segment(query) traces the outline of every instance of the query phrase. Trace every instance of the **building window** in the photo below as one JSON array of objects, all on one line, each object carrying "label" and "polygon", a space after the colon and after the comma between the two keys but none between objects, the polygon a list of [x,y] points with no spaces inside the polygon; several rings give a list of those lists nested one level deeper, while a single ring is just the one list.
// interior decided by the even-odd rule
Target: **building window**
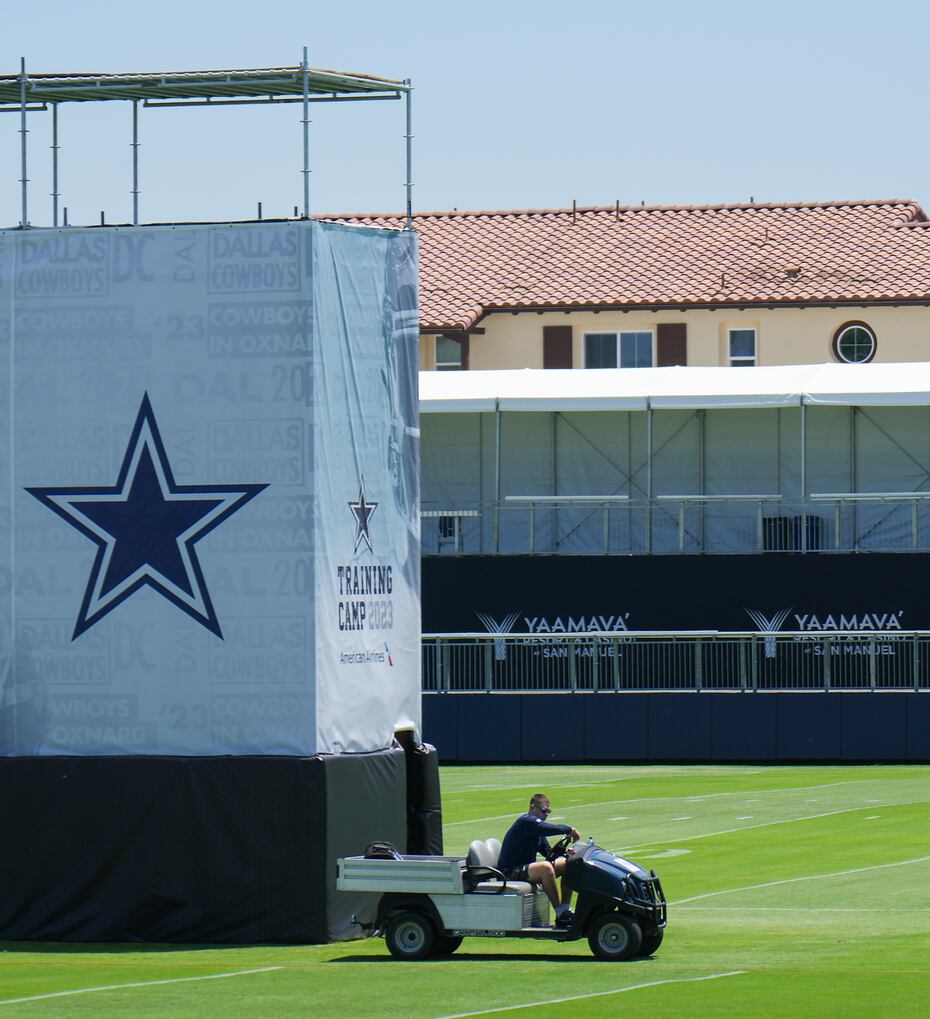
[{"label": "building window", "polygon": [[607,368],[617,368],[617,335],[613,333],[585,334],[585,367],[590,369]]},{"label": "building window", "polygon": [[729,365],[735,367],[754,366],[756,362],[756,329],[730,329],[729,334]]},{"label": "building window", "polygon": [[877,341],[874,333],[868,325],[863,322],[848,322],[838,328],[833,339],[833,348],[835,357],[841,362],[850,363],[867,363],[873,359],[877,348]]},{"label": "building window", "polygon": [[623,332],[619,333],[620,351],[620,366],[624,368],[631,367],[651,367],[653,363],[652,334],[649,330],[638,332]]},{"label": "building window", "polygon": [[585,369],[651,367],[653,363],[653,335],[651,331],[624,331],[608,333],[588,333],[584,335]]},{"label": "building window", "polygon": [[441,335],[436,337],[435,346],[435,370],[462,370],[463,366],[462,359],[462,345],[460,341],[450,337]]}]

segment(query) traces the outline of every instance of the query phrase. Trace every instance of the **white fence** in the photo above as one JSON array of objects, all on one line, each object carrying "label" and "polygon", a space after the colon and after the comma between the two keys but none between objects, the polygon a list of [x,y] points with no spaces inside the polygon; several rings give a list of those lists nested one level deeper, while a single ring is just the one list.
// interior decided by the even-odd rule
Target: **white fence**
[{"label": "white fence", "polygon": [[765,691],[770,690],[930,690],[930,631],[861,632],[845,631],[749,633],[687,632],[600,632],[565,634],[424,634],[422,642],[424,693],[511,692],[599,692],[693,690]]}]

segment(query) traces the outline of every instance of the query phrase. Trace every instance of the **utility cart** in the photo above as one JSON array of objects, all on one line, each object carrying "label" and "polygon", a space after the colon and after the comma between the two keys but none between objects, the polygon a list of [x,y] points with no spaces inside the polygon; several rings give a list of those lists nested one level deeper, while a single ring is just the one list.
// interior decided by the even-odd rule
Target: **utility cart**
[{"label": "utility cart", "polygon": [[337,890],[379,893],[376,922],[364,926],[370,935],[383,934],[392,955],[399,960],[415,960],[452,954],[466,936],[502,938],[531,938],[565,942],[587,938],[593,954],[601,960],[622,960],[653,954],[662,942],[667,921],[667,904],[658,876],[590,842],[569,854],[570,841],[567,836],[554,845],[549,860],[567,856],[565,880],[577,896],[574,922],[568,928],[549,925],[549,900],[536,884],[506,879],[496,866],[501,844],[495,839],[472,841],[467,858],[427,856],[351,857],[338,860]]}]

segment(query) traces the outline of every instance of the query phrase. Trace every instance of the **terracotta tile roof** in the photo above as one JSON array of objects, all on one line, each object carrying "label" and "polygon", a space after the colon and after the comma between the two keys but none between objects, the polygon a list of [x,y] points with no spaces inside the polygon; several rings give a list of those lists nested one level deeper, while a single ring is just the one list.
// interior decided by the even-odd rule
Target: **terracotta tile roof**
[{"label": "terracotta tile roof", "polygon": [[[694,206],[601,207],[549,210],[419,213],[413,218],[421,240],[421,329],[425,332],[472,328],[488,311],[520,309],[734,305],[792,303],[856,303],[930,301],[930,232],[926,214],[915,201],[894,201]],[[404,225],[402,216],[348,215],[329,218],[396,227]]]}]

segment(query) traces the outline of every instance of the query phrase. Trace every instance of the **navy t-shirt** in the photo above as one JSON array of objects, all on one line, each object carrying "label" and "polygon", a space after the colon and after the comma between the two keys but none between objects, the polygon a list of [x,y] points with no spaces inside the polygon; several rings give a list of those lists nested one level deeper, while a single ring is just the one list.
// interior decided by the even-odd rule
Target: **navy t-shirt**
[{"label": "navy t-shirt", "polygon": [[537,853],[547,855],[550,847],[546,837],[552,835],[567,835],[571,833],[571,826],[550,823],[530,813],[526,813],[517,818],[505,836],[499,856],[498,869],[505,873],[513,867],[529,864],[535,861]]}]

